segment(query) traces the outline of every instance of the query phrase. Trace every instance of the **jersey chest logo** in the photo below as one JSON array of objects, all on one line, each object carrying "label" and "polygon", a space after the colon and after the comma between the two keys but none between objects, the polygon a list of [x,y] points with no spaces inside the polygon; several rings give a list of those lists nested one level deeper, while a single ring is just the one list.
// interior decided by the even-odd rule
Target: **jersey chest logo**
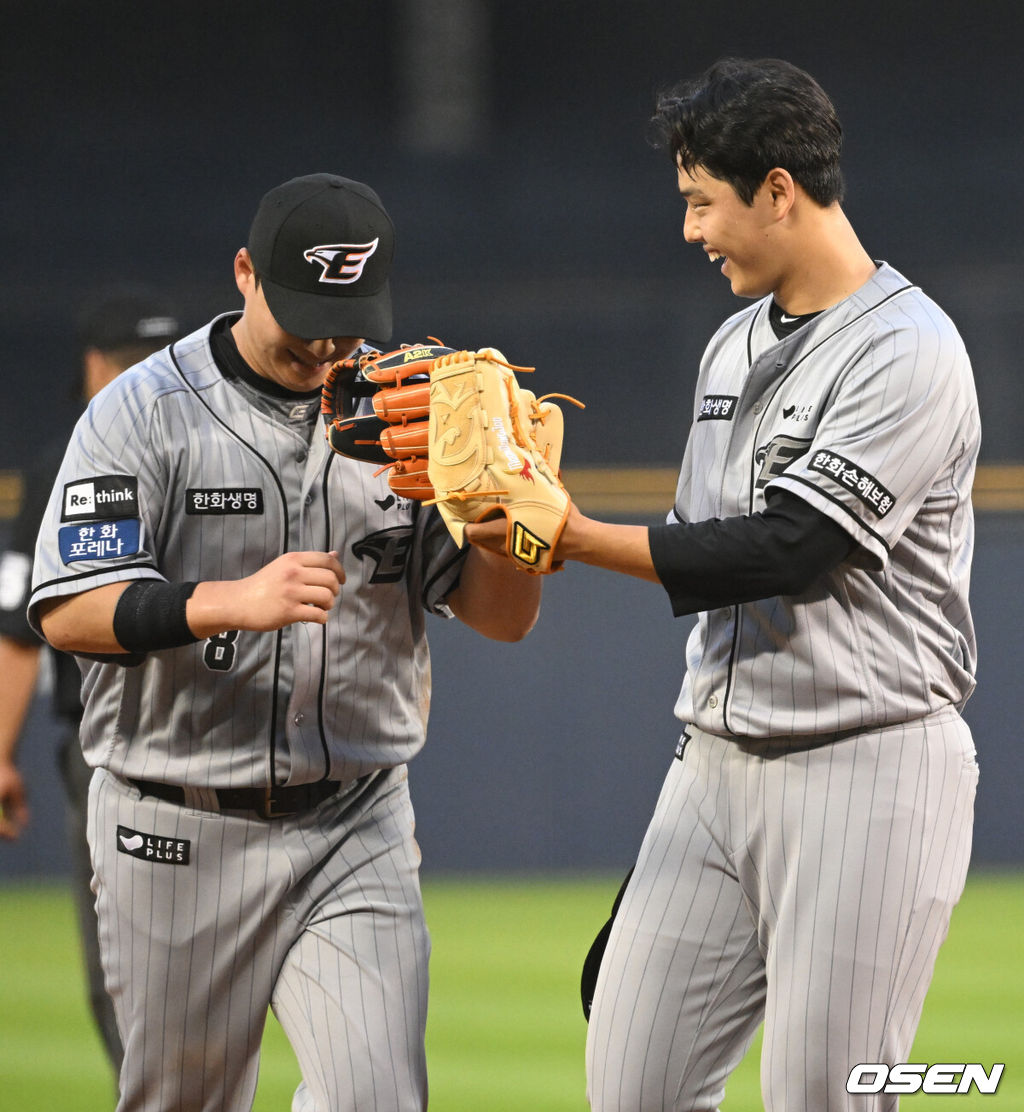
[{"label": "jersey chest logo", "polygon": [[697,421],[716,420],[732,420],[738,400],[738,396],[724,395],[704,395],[697,413]]},{"label": "jersey chest logo", "polygon": [[811,419],[815,406],[811,404],[798,405],[798,403],[783,407],[782,412],[783,419],[786,420],[801,423],[805,423]]},{"label": "jersey chest logo", "polygon": [[755,488],[762,489],[773,479],[778,477],[797,459],[806,453],[811,444],[810,438],[797,438],[779,435],[755,450],[755,462],[761,466],[755,482]]},{"label": "jersey chest logo", "polygon": [[401,581],[405,574],[412,545],[414,529],[412,525],[403,525],[384,529],[369,535],[353,544],[352,551],[356,557],[370,559],[376,566],[369,579],[370,584],[393,583]]},{"label": "jersey chest logo", "polygon": [[258,488],[187,488],[186,493],[186,515],[264,514],[263,491]]}]

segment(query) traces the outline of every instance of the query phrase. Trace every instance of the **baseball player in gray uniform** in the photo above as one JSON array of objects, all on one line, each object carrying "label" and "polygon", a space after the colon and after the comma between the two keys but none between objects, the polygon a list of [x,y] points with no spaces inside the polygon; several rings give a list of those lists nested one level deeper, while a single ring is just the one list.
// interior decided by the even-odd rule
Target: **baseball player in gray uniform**
[{"label": "baseball player in gray uniform", "polygon": [[436,511],[396,498],[376,467],[332,454],[319,427],[319,389],[331,363],[391,334],[390,269],[394,230],[379,197],[367,186],[331,174],[292,179],[265,194],[233,269],[244,304],[129,370],[98,395],[78,424],[54,487],[38,540],[30,618],[55,646],[78,655],[83,673],[82,747],[91,767],[89,833],[105,975],[125,1044],[119,1110],[249,1110],[268,1005],[272,1006],[295,1050],[303,1075],[293,1110],[423,1109],[427,1098],[424,1047],[429,941],[423,918],[406,764],[423,745],[431,689],[424,612],[457,617],[487,636],[515,641],[535,623],[540,599],[539,583],[488,552],[457,551]]},{"label": "baseball player in gray uniform", "polygon": [[[959,713],[974,687],[975,643],[967,597],[973,538],[971,489],[979,443],[978,409],[968,356],[952,323],[918,287],[865,252],[841,209],[840,128],[832,103],[811,77],[785,62],[726,60],[658,101],[658,136],[675,160],[687,241],[700,246],[741,297],[755,299],[715,334],[702,362],[675,504],[667,525],[649,528],[596,522],[572,510],[556,554],[662,583],[677,615],[697,613],[676,713],[685,726],[596,975],[586,1054],[588,1096],[595,1111],[717,1109],[729,1078],[763,1021],[762,1093],[770,1112],[894,1109],[897,1097],[846,1093],[855,1064],[906,1062],[936,958],[968,868],[977,769],[971,736]],[[466,532],[476,544],[493,545],[493,526],[475,525]]]}]

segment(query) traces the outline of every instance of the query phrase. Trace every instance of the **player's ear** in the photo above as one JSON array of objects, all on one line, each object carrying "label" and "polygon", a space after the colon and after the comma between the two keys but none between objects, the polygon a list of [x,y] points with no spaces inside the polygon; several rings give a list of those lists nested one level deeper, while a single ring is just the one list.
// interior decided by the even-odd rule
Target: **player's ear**
[{"label": "player's ear", "polygon": [[796,185],[790,173],[781,167],[775,167],[767,174],[762,187],[778,219],[784,218],[789,212],[796,198]]},{"label": "player's ear", "polygon": [[237,253],[234,260],[234,274],[237,287],[245,298],[255,290],[256,283],[255,270],[247,248],[242,247]]}]

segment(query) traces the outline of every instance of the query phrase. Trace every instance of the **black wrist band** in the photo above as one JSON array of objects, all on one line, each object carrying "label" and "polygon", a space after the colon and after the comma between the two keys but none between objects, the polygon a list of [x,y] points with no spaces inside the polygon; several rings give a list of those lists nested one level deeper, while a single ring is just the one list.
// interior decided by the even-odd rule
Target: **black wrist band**
[{"label": "black wrist band", "polygon": [[158,580],[146,579],[133,581],[120,596],[113,617],[113,632],[119,644],[129,653],[145,653],[184,646],[198,641],[186,622],[186,604],[196,587],[196,582],[170,583]]}]

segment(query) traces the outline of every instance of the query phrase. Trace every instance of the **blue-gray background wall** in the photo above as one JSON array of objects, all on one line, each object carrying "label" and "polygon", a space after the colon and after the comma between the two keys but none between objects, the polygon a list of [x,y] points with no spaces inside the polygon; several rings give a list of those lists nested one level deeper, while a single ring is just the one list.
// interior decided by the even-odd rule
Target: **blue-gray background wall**
[{"label": "blue-gray background wall", "polygon": [[[261,193],[289,176],[327,169],[374,183],[399,228],[394,280],[398,339],[435,335],[456,346],[498,345],[511,359],[537,365],[545,387],[577,394],[589,408],[570,417],[567,465],[671,466],[680,456],[697,360],[709,333],[736,304],[719,275],[681,237],[682,213],[670,165],[644,139],[655,92],[725,53],[784,56],[812,71],[835,98],[846,127],[847,210],[869,251],[917,280],[955,317],[974,359],[985,425],[984,464],[1021,461],[1024,396],[1020,383],[1024,257],[1021,65],[1024,60],[1024,10],[1016,3],[848,2],[685,4],[672,0],[350,0],[282,3],[7,1],[0,12],[4,148],[0,169],[0,401],[0,470],[16,470],[55,426],[72,418],[72,315],[91,289],[123,278],[157,283],[172,292],[189,327],[238,304],[230,266]],[[629,864],[675,743],[672,713],[687,622],[673,621],[657,588],[576,566],[548,581],[541,625],[519,646],[488,645],[457,628],[434,622],[435,700],[430,743],[411,771],[429,868],[616,868]],[[996,863],[1024,858],[1020,742],[1021,513],[981,512],[973,594],[981,644],[980,686],[968,709],[983,761],[975,859]],[[35,804],[33,827],[17,845],[0,845],[0,875],[62,872],[64,859],[47,702],[38,699],[21,749]]]}]

